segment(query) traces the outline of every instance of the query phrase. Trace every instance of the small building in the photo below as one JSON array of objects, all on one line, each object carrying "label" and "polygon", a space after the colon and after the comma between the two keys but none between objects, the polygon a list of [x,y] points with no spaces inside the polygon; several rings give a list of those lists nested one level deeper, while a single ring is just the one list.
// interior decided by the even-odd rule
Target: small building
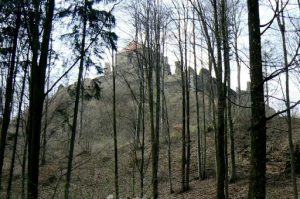
[{"label": "small building", "polygon": [[[136,41],[131,41],[126,47],[116,54],[116,60],[117,70],[124,73],[132,72],[136,72],[137,75],[138,73],[138,67],[142,65],[144,69],[146,67],[145,64],[147,57],[145,60],[145,56],[147,52],[147,48],[145,47],[141,44]],[[160,55],[160,62],[161,64],[164,68],[165,75],[171,75],[171,68],[168,62],[168,58],[162,55]]]}]

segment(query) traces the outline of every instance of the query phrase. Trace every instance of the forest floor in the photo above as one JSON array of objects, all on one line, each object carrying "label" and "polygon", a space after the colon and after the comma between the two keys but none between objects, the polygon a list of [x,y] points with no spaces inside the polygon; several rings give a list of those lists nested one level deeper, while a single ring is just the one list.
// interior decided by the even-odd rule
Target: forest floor
[{"label": "forest floor", "polygon": [[[160,149],[159,170],[159,196],[163,199],[177,199],[190,198],[211,199],[216,197],[216,184],[214,168],[215,167],[214,148],[214,133],[207,133],[207,161],[206,170],[207,178],[203,180],[198,180],[197,176],[197,153],[196,132],[192,130],[190,189],[183,193],[180,192],[181,150],[181,144],[180,133],[173,129],[171,138],[172,164],[172,180],[174,193],[170,194],[168,174],[168,170],[167,141],[162,134]],[[105,198],[114,192],[114,166],[113,151],[111,145],[107,144],[100,147],[94,147],[92,153],[88,153],[84,151],[76,153],[74,160],[72,178],[71,193],[72,199],[83,198],[92,199]],[[285,131],[284,118],[282,118],[268,124],[267,145],[267,198],[277,199],[285,199],[292,198],[292,189],[290,176],[287,172],[288,151],[287,136]],[[243,130],[236,131],[236,142],[237,182],[229,184],[229,194],[230,198],[235,199],[247,198],[248,184],[249,159],[250,149],[249,144],[250,140],[249,133],[241,127],[236,127]],[[140,174],[133,158],[133,144],[123,144],[119,149],[119,174],[120,194],[122,198],[134,198],[140,195]],[[63,198],[64,188],[64,181],[66,169],[67,158],[65,157],[50,159],[45,166],[41,166],[40,171],[40,198]],[[146,141],[144,193],[146,198],[151,197],[151,166],[150,143]],[[13,189],[14,198],[20,198],[20,190],[21,184],[20,167],[17,167]],[[295,145],[300,145],[300,120],[294,120],[294,139]],[[138,155],[137,160],[140,160]]]},{"label": "forest floor", "polygon": [[[286,199],[293,198],[293,193],[290,174],[287,171],[288,152],[287,137],[286,133],[284,131],[285,127],[284,123],[284,119],[277,119],[277,120],[269,124],[268,128],[267,157],[267,198],[278,199]],[[214,168],[214,160],[213,156],[214,152],[214,138],[212,134],[208,136],[208,158],[209,156],[207,171],[207,178],[203,180],[198,180],[197,175],[197,169],[191,173],[192,178],[190,184],[190,189],[186,192],[180,194],[180,182],[177,180],[174,186],[175,194],[170,194],[168,182],[159,187],[164,187],[161,191],[161,198],[179,199],[184,198],[196,198],[211,199],[216,198],[216,182]],[[236,145],[237,154],[237,179],[235,183],[229,183],[229,198],[238,199],[247,198],[248,188],[249,159],[250,151],[249,144],[250,138],[247,132],[241,130],[239,137],[238,135],[236,140],[237,146]],[[299,144],[300,138],[300,123],[298,120],[294,122],[294,138],[295,144]],[[196,151],[192,149],[192,159],[196,159]],[[177,165],[175,173],[180,174],[180,165]],[[195,162],[191,164],[195,170]],[[176,153],[180,154],[180,147]],[[180,179],[180,175],[177,175],[176,179]],[[230,163],[230,155],[228,155],[229,161]],[[229,176],[230,174],[230,167],[229,169]]]}]

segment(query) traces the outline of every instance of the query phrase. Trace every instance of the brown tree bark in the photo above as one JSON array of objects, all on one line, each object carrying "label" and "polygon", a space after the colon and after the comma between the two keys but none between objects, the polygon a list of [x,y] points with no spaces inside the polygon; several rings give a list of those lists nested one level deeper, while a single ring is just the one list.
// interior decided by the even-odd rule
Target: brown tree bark
[{"label": "brown tree bark", "polygon": [[[196,74],[195,77],[195,92],[196,108],[196,112],[197,130],[197,154],[198,178],[200,181],[201,177],[202,168],[201,161],[202,157],[201,152],[201,143],[200,126],[200,112],[198,90],[199,92],[198,84],[197,65],[196,49],[196,45],[195,24],[195,12],[193,12],[193,18],[192,23],[193,21],[193,27],[192,31],[193,35],[193,50],[194,66],[194,70]],[[204,107],[204,104],[203,105]]]},{"label": "brown tree bark", "polygon": [[217,184],[217,199],[221,199],[225,198],[224,188],[225,184],[224,185],[225,179],[225,172],[224,137],[224,116],[225,104],[226,100],[224,90],[222,79],[223,72],[222,67],[222,56],[221,49],[222,47],[221,36],[219,28],[220,25],[218,19],[218,14],[217,9],[218,5],[216,0],[213,0],[214,23],[214,32],[216,40],[217,54],[217,62],[216,69],[217,67],[216,75],[217,79],[218,107],[217,118],[216,145],[216,154]]},{"label": "brown tree bark", "polygon": [[[43,33],[42,37],[41,50],[39,54],[39,24],[41,15],[40,10],[41,2],[36,0],[33,1],[34,11],[34,18],[31,24],[32,28],[31,36],[32,40],[32,62],[30,80],[30,91],[29,96],[30,100],[29,105],[28,130],[27,129],[28,139],[28,178],[27,195],[28,199],[34,199],[38,198],[38,188],[39,166],[40,144],[41,128],[43,107],[45,95],[44,92],[45,82],[45,78],[49,48],[50,37],[52,29],[52,24],[55,2],[55,0],[51,0],[47,1],[46,6],[46,13],[43,25]],[[38,56],[40,54],[39,64],[38,62]]]},{"label": "brown tree bark", "polygon": [[[288,139],[290,156],[291,170],[291,176],[293,188],[293,191],[294,199],[298,199],[297,180],[297,178],[295,168],[295,167],[294,147],[293,140],[292,121],[290,103],[290,98],[289,87],[290,89],[289,82],[289,72],[288,55],[286,43],[286,39],[285,20],[282,12],[277,18],[278,26],[279,26],[282,39],[282,44],[284,60],[285,76],[285,83],[286,103],[287,115],[288,135]],[[283,3],[282,0],[281,3]]]},{"label": "brown tree bark", "polygon": [[186,109],[186,170],[185,174],[186,174],[185,180],[186,184],[185,186],[185,190],[189,190],[190,167],[191,151],[191,144],[190,125],[190,76],[188,62],[188,38],[187,31],[188,21],[187,21],[189,17],[188,14],[188,9],[184,7],[185,12],[184,19],[184,54],[185,82],[185,87],[186,94],[185,92],[186,100],[186,105],[185,103]]},{"label": "brown tree bark", "polygon": [[260,22],[259,13],[259,4],[258,0],[248,0],[248,23],[249,35],[250,57],[251,97],[251,146],[250,169],[250,176],[248,196],[249,199],[264,199],[266,195],[266,127],[265,109],[262,65],[261,48]]},{"label": "brown tree bark", "polygon": [[158,198],[158,170],[159,162],[158,164],[159,158],[159,142],[160,130],[161,98],[161,57],[160,30],[161,26],[160,5],[160,1],[157,2],[153,4],[156,6],[156,13],[154,13],[154,30],[155,44],[154,48],[155,56],[154,60],[155,60],[156,90],[156,101],[155,122],[155,130],[153,147],[152,152],[152,172],[153,190],[153,194],[154,198]]}]

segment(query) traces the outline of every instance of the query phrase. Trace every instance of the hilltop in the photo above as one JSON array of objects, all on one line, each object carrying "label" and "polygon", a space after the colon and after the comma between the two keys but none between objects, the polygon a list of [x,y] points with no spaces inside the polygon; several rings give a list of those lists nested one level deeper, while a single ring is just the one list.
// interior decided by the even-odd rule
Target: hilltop
[{"label": "hilltop", "polygon": [[[84,83],[83,100],[80,104],[80,108],[75,156],[74,169],[72,180],[72,192],[74,198],[104,198],[113,192],[113,176],[112,123],[112,80],[110,74],[93,79],[86,79]],[[209,108],[210,101],[207,92],[204,92],[205,111],[207,118],[208,131],[207,136],[207,179],[201,181],[197,180],[196,106],[193,86],[190,93],[192,150],[191,167],[191,190],[183,194],[179,194],[180,178],[180,165],[181,143],[180,130],[175,126],[181,123],[181,89],[180,78],[176,74],[167,76],[165,80],[165,90],[171,135],[171,142],[174,194],[170,195],[168,190],[167,141],[166,132],[161,132],[160,145],[160,155],[159,182],[162,188],[160,192],[163,198],[214,198],[215,189],[214,170],[214,134],[212,130],[211,116]],[[70,123],[73,113],[75,84],[67,86],[60,86],[56,93],[50,98],[47,119],[48,123],[47,132],[47,164],[41,167],[41,192],[43,197],[48,198],[56,191],[56,198],[61,198],[63,193],[64,175],[66,168],[67,155],[70,132]],[[120,168],[120,189],[122,197],[139,196],[139,173],[135,164],[134,153],[135,149],[133,143],[136,115],[136,105],[133,98],[133,92],[137,95],[137,80],[133,77],[126,79],[119,75],[117,79],[117,125],[119,146]],[[278,196],[278,192],[284,192],[287,196],[291,195],[291,186],[287,172],[288,148],[284,118],[278,117],[268,124],[268,166],[269,196]],[[234,107],[235,115],[234,119],[238,176],[237,184],[230,184],[230,194],[237,198],[246,198],[250,138],[248,130],[249,124],[249,117],[244,117],[250,114],[248,109]],[[149,162],[150,152],[150,146],[148,124],[146,120],[145,142],[146,164],[145,194],[150,196],[150,174],[151,170]],[[300,143],[300,138],[295,138],[296,145]],[[295,125],[300,126],[300,122],[295,120]],[[201,107],[201,116],[200,121],[202,121],[203,110]],[[18,171],[15,176],[21,176]],[[200,99],[203,92],[199,92]],[[202,107],[202,101],[199,106]]]}]

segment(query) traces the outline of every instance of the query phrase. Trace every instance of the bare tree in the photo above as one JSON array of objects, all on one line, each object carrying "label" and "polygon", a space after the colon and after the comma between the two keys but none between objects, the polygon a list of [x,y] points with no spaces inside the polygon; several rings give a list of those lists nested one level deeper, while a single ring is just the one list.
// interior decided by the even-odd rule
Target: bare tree
[{"label": "bare tree", "polygon": [[266,194],[266,126],[264,95],[262,64],[261,49],[261,36],[260,29],[259,6],[259,2],[257,1],[248,0],[248,23],[250,54],[250,65],[251,91],[251,126],[250,130],[251,134],[251,146],[250,169],[250,176],[248,197],[249,199],[260,198],[265,198]]},{"label": "bare tree", "polygon": [[117,129],[116,110],[116,68],[115,70],[116,65],[114,62],[114,50],[112,50],[112,64],[113,82],[113,128],[114,146],[114,156],[115,164],[114,168],[115,182],[115,197],[118,199],[119,197],[119,184],[118,159],[118,152],[117,133]]},{"label": "bare tree", "polygon": [[[38,198],[38,191],[39,163],[40,143],[42,116],[44,100],[45,96],[44,92],[47,63],[48,58],[50,37],[52,29],[52,23],[55,4],[54,0],[47,1],[45,6],[46,14],[44,19],[42,28],[43,32],[42,38],[40,36],[39,28],[40,24],[41,8],[42,4],[40,1],[34,0],[32,2],[34,10],[34,16],[29,23],[30,23],[30,30],[29,34],[31,37],[31,41],[32,59],[29,90],[30,90],[29,96],[30,100],[27,132],[28,136],[28,183],[27,190],[28,198],[33,199]],[[41,48],[39,46],[40,38],[42,39]]]},{"label": "bare tree", "polygon": [[[285,86],[286,100],[285,100],[287,112],[287,116],[288,134],[288,139],[290,156],[291,170],[291,174],[293,189],[294,199],[298,199],[297,182],[295,167],[294,146],[293,142],[292,121],[290,103],[290,87],[289,83],[290,79],[289,74],[289,70],[288,55],[286,43],[286,30],[284,14],[283,10],[277,17],[277,20],[281,35],[282,41],[283,55],[284,59],[285,79]],[[286,6],[284,4],[283,6],[283,1],[281,1],[281,4],[282,8]]]},{"label": "bare tree", "polygon": [[14,138],[12,155],[11,159],[11,163],[10,167],[8,183],[7,190],[7,194],[6,198],[9,199],[11,198],[11,189],[13,180],[13,176],[15,163],[16,153],[18,143],[20,124],[21,123],[23,99],[24,95],[26,82],[28,66],[27,62],[24,67],[24,74],[22,82],[22,85],[19,98],[18,108],[18,112],[16,122],[16,126]]},{"label": "bare tree", "polygon": [[[1,191],[2,173],[3,165],[6,142],[6,139],[10,122],[12,105],[13,104],[14,82],[16,63],[16,57],[17,53],[19,36],[19,32],[21,25],[22,21],[21,20],[21,6],[20,4],[16,4],[17,9],[15,15],[15,26],[11,28],[13,29],[13,33],[11,39],[12,46],[11,47],[12,49],[10,57],[8,74],[7,77],[6,83],[5,102],[3,114],[1,126],[0,152],[0,189]],[[10,5],[13,6],[14,3]]]},{"label": "bare tree", "polygon": [[[195,91],[196,107],[196,111],[197,117],[196,115],[197,127],[197,152],[198,170],[198,178],[201,179],[201,174],[202,170],[201,159],[202,158],[201,153],[201,140],[202,142],[200,135],[200,112],[198,91],[199,91],[198,85],[197,66],[196,46],[196,41],[195,28],[196,30],[195,23],[195,11],[193,11],[193,18],[192,23],[193,21],[193,27],[192,31],[193,35],[193,46],[194,64],[194,69],[196,73],[195,78]],[[204,110],[203,113],[205,112]],[[204,104],[203,105],[204,107]]]}]

